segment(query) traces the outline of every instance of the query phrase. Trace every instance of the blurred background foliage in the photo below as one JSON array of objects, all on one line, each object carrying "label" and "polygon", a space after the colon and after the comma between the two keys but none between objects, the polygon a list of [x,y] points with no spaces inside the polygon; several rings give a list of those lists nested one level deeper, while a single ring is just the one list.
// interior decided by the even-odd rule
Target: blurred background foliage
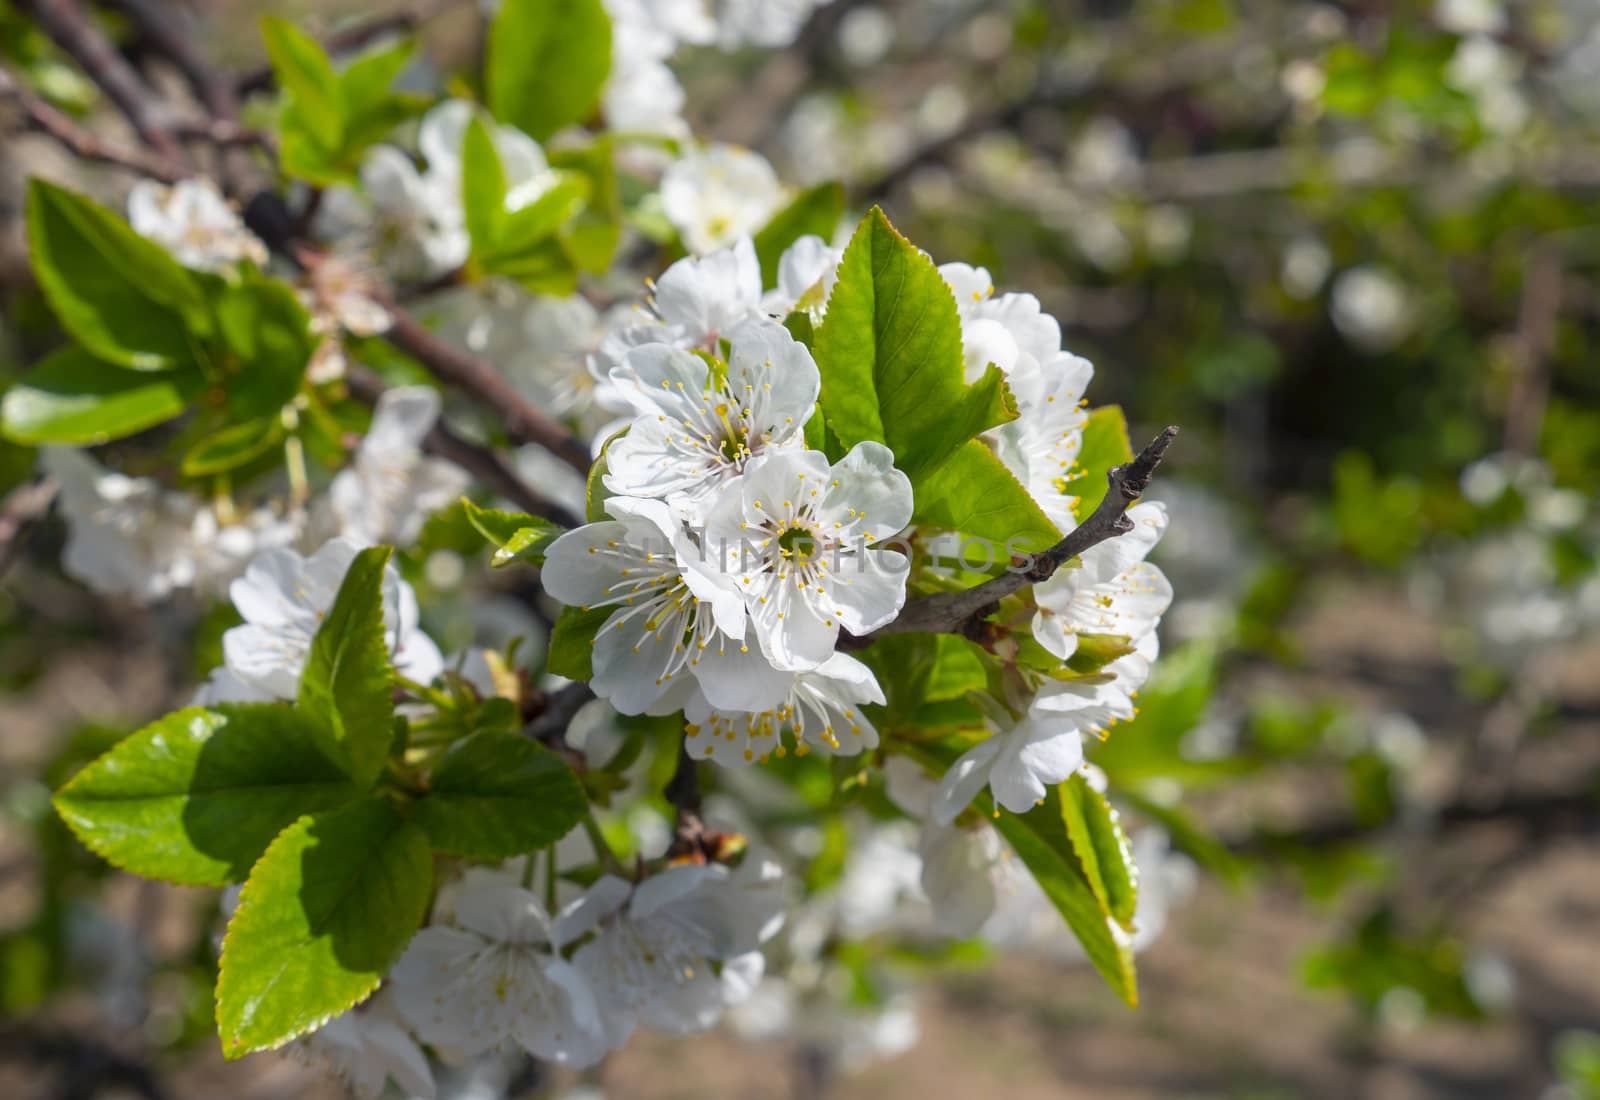
[{"label": "blurred background foliage", "polygon": [[[876,201],[935,259],[986,265],[997,287],[1032,291],[1062,323],[1066,346],[1096,363],[1093,402],[1123,405],[1139,441],[1169,422],[1184,430],[1154,493],[1175,515],[1158,557],[1179,592],[1141,715],[1092,754],[1135,815],[1160,824],[1204,872],[1201,891],[1144,959],[1145,1009],[1123,1014],[1084,972],[1001,965],[960,969],[933,999],[919,1050],[833,1087],[838,1095],[953,1095],[958,1089],[1032,1096],[1600,1097],[1600,865],[1595,812],[1600,759],[1600,378],[1591,347],[1600,318],[1600,5],[1590,0],[1011,0],[833,0],[785,51],[681,56],[694,132],[755,147],[796,187],[838,178],[857,208]],[[0,1087],[8,1095],[91,1095],[108,1078],[141,1092],[151,1057],[174,1075],[171,1095],[213,1095],[208,1003],[210,900],[162,887],[115,885],[48,812],[47,790],[210,668],[225,615],[193,606],[101,611],[56,570],[62,531],[47,523],[7,553],[0,609],[0,814]],[[41,139],[7,136],[3,158],[0,362],[10,371],[50,344],[53,324],[29,279],[18,228],[22,178],[70,171]],[[729,1040],[682,1064],[665,1042],[629,1050],[606,1083],[620,1097],[680,1095],[658,1077],[683,1072],[705,1096],[789,1096]],[[22,16],[0,0],[0,53],[9,69],[63,110],[99,120],[95,89]],[[409,84],[421,90],[467,79],[482,38],[476,4],[438,5]],[[251,2],[191,3],[218,57],[245,68],[260,61]],[[326,33],[373,14],[293,2],[272,9]],[[12,1061],[24,1089],[99,1066],[87,1092],[11,1092]],[[0,444],[0,490],[26,486],[32,455]],[[304,1079],[270,1068],[250,1095],[302,1095]],[[840,838],[828,837],[809,874],[838,874]],[[79,1029],[80,1046],[50,1047],[60,1028]],[[418,554],[451,547],[445,522]]]}]

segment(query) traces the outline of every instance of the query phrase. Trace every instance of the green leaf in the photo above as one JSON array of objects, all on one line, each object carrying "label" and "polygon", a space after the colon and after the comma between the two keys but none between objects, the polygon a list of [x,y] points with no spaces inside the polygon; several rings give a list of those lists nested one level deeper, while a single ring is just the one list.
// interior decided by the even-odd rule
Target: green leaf
[{"label": "green leaf", "polygon": [[283,128],[304,132],[322,152],[334,154],[341,145],[344,110],[339,79],[321,45],[285,19],[267,15],[261,22],[262,33],[277,83],[288,93],[289,101]]},{"label": "green leaf", "polygon": [[524,513],[515,513],[483,508],[464,498],[461,503],[468,519],[474,528],[498,548],[491,563],[494,567],[501,567],[519,560],[542,565],[545,549],[562,533],[562,529],[549,520]]},{"label": "green leaf", "polygon": [[915,488],[960,447],[983,430],[1015,418],[1016,412],[999,369],[991,365],[976,384],[966,384],[959,317],[954,296],[930,259],[896,231],[877,207],[862,220],[845,252],[824,320],[817,332],[814,352],[821,375],[821,400],[829,426],[847,448],[867,439],[886,443]]},{"label": "green leaf", "polygon": [[[981,440],[969,440],[935,471],[925,477],[916,490],[913,522],[957,531],[975,539],[985,540],[995,564],[1003,565],[1014,555],[1040,552],[1059,541],[1061,535],[1019,481]],[[986,556],[983,547],[974,546],[966,553],[974,570],[981,566]]]},{"label": "green leaf", "polygon": [[834,181],[818,185],[803,192],[776,214],[752,239],[760,262],[764,287],[776,286],[778,264],[783,252],[801,237],[811,234],[831,242],[844,211],[845,195],[842,185]]},{"label": "green leaf", "polygon": [[[1132,949],[1112,931],[1112,925],[1084,874],[1064,822],[1059,795],[1053,789],[1043,805],[1022,815],[1000,812],[993,821],[1077,937],[1094,967],[1130,1007],[1137,1005],[1138,997]],[[986,794],[977,800],[985,813],[992,813],[992,805]]]},{"label": "green leaf", "polygon": [[217,988],[217,1017],[224,1055],[231,1060],[253,1051],[274,1048],[318,1026],[364,999],[376,988],[420,924],[428,905],[432,878],[432,858],[426,834],[383,799],[372,798],[329,813],[301,818],[273,842],[251,871],[224,939]]},{"label": "green leaf", "polygon": [[0,425],[6,438],[19,443],[100,444],[139,432],[181,414],[205,387],[199,369],[192,365],[164,372],[132,371],[104,362],[83,348],[70,346],[53,353],[5,392],[0,404]]},{"label": "green leaf", "polygon": [[491,253],[500,239],[501,229],[506,219],[505,202],[507,187],[502,164],[489,126],[480,113],[474,113],[463,139],[461,197],[466,224],[474,255]]},{"label": "green leaf", "polygon": [[27,224],[30,260],[41,287],[65,329],[90,352],[103,360],[139,370],[165,369],[193,362],[195,341],[188,318],[203,328],[204,296],[196,279],[158,246],[136,234],[122,219],[86,198],[36,177],[28,181]]},{"label": "green leaf", "polygon": [[610,136],[599,136],[587,146],[547,151],[552,167],[577,174],[587,180],[589,186],[587,203],[577,217],[561,230],[561,239],[573,261],[579,269],[592,274],[603,274],[608,271],[620,241],[623,217],[622,199],[615,166],[615,150]]},{"label": "green leaf", "polygon": [[605,509],[605,502],[613,495],[605,485],[604,478],[609,469],[607,457],[609,448],[615,441],[625,435],[628,429],[625,427],[608,438],[602,446],[599,454],[591,466],[586,479],[585,502],[585,513],[587,521],[591,523],[605,521],[611,518]]},{"label": "green leaf", "polygon": [[498,271],[497,263],[513,261],[519,256],[546,242],[583,209],[588,197],[590,184],[582,176],[563,174],[545,191],[530,203],[508,214],[499,230],[498,239],[480,260],[488,271]]},{"label": "green leaf", "polygon": [[347,117],[354,118],[382,109],[383,104],[391,98],[389,88],[410,62],[416,51],[416,40],[407,36],[388,46],[367,51],[347,65],[337,78],[340,99]]},{"label": "green leaf", "polygon": [[586,120],[594,111],[611,65],[611,25],[601,0],[503,0],[489,33],[486,69],[487,101],[496,118],[517,126],[541,142],[563,127]]},{"label": "green leaf", "polygon": [[83,843],[112,864],[145,877],[186,884],[219,885],[242,880],[273,838],[302,815],[342,805],[358,793],[342,770],[325,753],[315,723],[286,704],[250,704],[186,709],[170,714],[128,737],[80,772],[55,795],[55,808]]},{"label": "green leaf", "polygon": [[593,678],[592,659],[592,648],[596,635],[614,609],[609,607],[594,608],[587,611],[570,606],[563,608],[551,631],[547,671],[574,680],[588,680]]},{"label": "green leaf", "polygon": [[426,830],[434,847],[451,855],[483,861],[506,859],[556,842],[583,818],[588,803],[576,776],[561,758],[533,741],[516,733],[481,733],[458,743],[440,760],[431,777],[428,794],[416,803],[415,821]]},{"label": "green leaf", "polygon": [[1108,489],[1107,473],[1114,466],[1131,461],[1133,456],[1124,415],[1119,406],[1106,406],[1092,411],[1085,426],[1079,455],[1075,465],[1077,476],[1067,481],[1063,489],[1064,494],[1078,497],[1073,513],[1080,521],[1088,516],[1102,501]]},{"label": "green leaf", "polygon": [[254,276],[224,290],[216,302],[217,319],[228,355],[219,365],[230,374],[225,389],[229,411],[235,421],[275,415],[299,394],[316,341],[311,331],[311,317],[290,287],[279,280]]},{"label": "green leaf", "polygon": [[1091,633],[1077,633],[1077,645],[1072,656],[1067,662],[1067,666],[1071,671],[1079,673],[1097,673],[1106,665],[1135,651],[1136,647],[1128,636]]},{"label": "green leaf", "polygon": [[1252,769],[1260,762],[1242,753],[1216,760],[1191,759],[1184,751],[1184,739],[1203,719],[1216,685],[1216,650],[1211,644],[1195,641],[1162,655],[1148,683],[1139,691],[1137,715],[1128,722],[1120,723],[1106,740],[1089,745],[1089,759],[1103,770],[1118,791],[1133,789],[1152,780],[1173,779],[1185,784],[1206,782]]},{"label": "green leaf", "polygon": [[359,783],[370,786],[381,770],[391,745],[394,720],[392,670],[385,631],[382,587],[392,548],[380,545],[362,551],[352,560],[334,602],[313,639],[300,685],[299,705],[326,725],[333,748],[349,774]]},{"label": "green leaf", "polygon": [[267,452],[284,438],[285,432],[281,416],[268,416],[225,427],[202,438],[187,451],[182,460],[181,471],[185,477],[202,477],[238,468]]},{"label": "green leaf", "polygon": [[1130,932],[1137,900],[1137,873],[1130,845],[1117,813],[1102,794],[1091,787],[1082,775],[1075,775],[1057,787],[1064,824],[1086,880],[1106,914]]}]

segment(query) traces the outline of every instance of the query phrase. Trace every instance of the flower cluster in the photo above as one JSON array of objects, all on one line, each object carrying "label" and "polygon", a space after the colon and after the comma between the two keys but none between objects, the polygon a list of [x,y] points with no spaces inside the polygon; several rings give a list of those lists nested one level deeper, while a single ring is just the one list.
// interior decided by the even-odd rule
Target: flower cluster
[{"label": "flower cluster", "polygon": [[798,749],[853,754],[878,742],[861,704],[882,702],[882,692],[868,668],[836,648],[841,629],[860,636],[893,620],[905,599],[907,562],[882,544],[908,525],[913,507],[910,483],[882,444],[860,443],[836,463],[806,446],[806,426],[815,413],[821,379],[809,349],[763,312],[759,271],[746,238],[731,249],[674,264],[654,287],[652,319],[614,332],[604,340],[595,361],[613,363],[604,379],[633,416],[604,449],[607,519],[567,533],[550,548],[544,576],[547,592],[584,612],[610,609],[593,645],[594,690],[624,714],[687,712],[692,753],[735,765],[783,751],[781,733],[791,731]]}]

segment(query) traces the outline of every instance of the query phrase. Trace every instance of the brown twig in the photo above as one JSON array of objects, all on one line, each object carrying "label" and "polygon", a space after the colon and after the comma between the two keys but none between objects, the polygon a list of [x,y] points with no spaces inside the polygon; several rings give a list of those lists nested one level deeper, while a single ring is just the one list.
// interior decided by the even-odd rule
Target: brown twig
[{"label": "brown twig", "polygon": [[526,736],[542,741],[561,741],[578,711],[595,697],[590,685],[586,682],[574,681],[546,696],[544,710],[523,730]]},{"label": "brown twig", "polygon": [[185,154],[171,128],[172,121],[168,107],[144,82],[138,73],[89,19],[74,0],[21,0],[18,6],[31,15],[51,39],[86,72],[106,94],[156,155],[171,165],[171,171],[180,171],[186,164]]},{"label": "brown twig", "polygon": [[415,358],[439,380],[468,394],[499,416],[509,438],[514,442],[539,444],[582,474],[587,474],[593,459],[589,447],[556,419],[527,402],[516,389],[485,360],[457,348],[431,333],[413,318],[390,303],[394,321],[385,338],[394,346]]},{"label": "brown twig", "polygon": [[924,632],[973,634],[982,620],[995,611],[999,601],[1026,586],[1047,580],[1064,564],[1095,545],[1134,529],[1125,511],[1141,497],[1179,429],[1170,425],[1129,463],[1114,467],[1108,473],[1109,490],[1093,513],[1058,543],[1032,558],[1026,568],[1019,568],[959,592],[934,594],[909,602],[893,622],[862,637],[840,635],[841,648],[860,648],[885,635]]},{"label": "brown twig", "polygon": [[15,489],[0,503],[0,579],[8,572],[25,547],[28,534],[34,526],[49,510],[58,492],[58,485],[52,477],[44,477]]},{"label": "brown twig", "polygon": [[137,174],[172,183],[185,177],[187,173],[166,159],[154,156],[142,149],[118,146],[103,140],[39,97],[8,73],[0,69],[0,98],[14,99],[22,109],[28,128],[47,135],[74,155],[84,160],[115,166]]},{"label": "brown twig", "polygon": [[[568,528],[579,526],[584,521],[563,506],[541,495],[526,483],[495,451],[465,439],[439,420],[423,440],[423,450],[454,463],[473,475],[481,485],[531,514],[541,516]],[[374,404],[388,386],[372,372],[356,363],[347,368],[345,381],[352,395],[368,404]]]}]

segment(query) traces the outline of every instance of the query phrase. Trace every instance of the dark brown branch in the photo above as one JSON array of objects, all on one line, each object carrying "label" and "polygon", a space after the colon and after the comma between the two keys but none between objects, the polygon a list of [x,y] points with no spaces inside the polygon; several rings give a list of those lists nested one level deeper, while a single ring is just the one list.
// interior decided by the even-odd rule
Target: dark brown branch
[{"label": "dark brown branch", "polygon": [[[541,516],[568,528],[579,526],[584,521],[563,506],[541,495],[526,483],[495,451],[465,439],[452,430],[441,419],[423,440],[423,450],[454,463],[473,475],[481,485],[531,514]],[[347,369],[346,382],[351,394],[368,404],[374,404],[387,387],[375,374],[360,365],[352,364]]]},{"label": "dark brown branch", "polygon": [[16,488],[0,502],[0,579],[5,576],[25,548],[29,535],[37,523],[48,512],[58,493],[58,486],[52,477],[44,477]]},{"label": "dark brown branch", "polygon": [[19,6],[33,17],[50,38],[101,88],[157,156],[170,163],[173,171],[181,171],[186,162],[183,150],[172,131],[168,108],[144,82],[137,72],[73,0],[22,0]]},{"label": "dark brown branch", "polygon": [[[342,29],[324,38],[321,44],[330,56],[359,51],[388,34],[402,34],[410,31],[455,7],[465,6],[458,0],[421,0],[397,11],[377,15]],[[240,76],[233,87],[240,98],[270,90],[275,86],[275,77],[270,65],[264,65]]]},{"label": "dark brown branch", "polygon": [[560,742],[578,711],[595,697],[590,685],[585,682],[574,681],[546,696],[544,710],[523,730],[526,735],[537,740]]},{"label": "dark brown branch", "polygon": [[184,178],[187,173],[170,161],[153,155],[140,148],[121,147],[103,140],[42,99],[5,71],[0,70],[0,99],[14,99],[21,107],[28,128],[48,136],[80,159],[114,166],[168,183]]},{"label": "dark brown branch", "polygon": [[497,415],[512,442],[539,444],[582,474],[587,474],[593,460],[588,445],[570,432],[555,418],[533,406],[488,362],[453,346],[426,330],[414,318],[391,306],[394,321],[385,336],[391,344],[415,358],[441,382],[465,392]]},{"label": "dark brown branch", "polygon": [[1033,557],[1027,568],[1018,568],[968,589],[926,596],[908,603],[893,623],[861,637],[840,635],[841,648],[861,648],[876,638],[891,634],[926,632],[973,634],[981,621],[996,610],[1000,600],[1029,585],[1047,580],[1063,565],[1095,545],[1134,529],[1125,511],[1142,496],[1179,429],[1170,425],[1129,463],[1112,468],[1108,473],[1109,489],[1097,508],[1086,520],[1051,548]]}]

